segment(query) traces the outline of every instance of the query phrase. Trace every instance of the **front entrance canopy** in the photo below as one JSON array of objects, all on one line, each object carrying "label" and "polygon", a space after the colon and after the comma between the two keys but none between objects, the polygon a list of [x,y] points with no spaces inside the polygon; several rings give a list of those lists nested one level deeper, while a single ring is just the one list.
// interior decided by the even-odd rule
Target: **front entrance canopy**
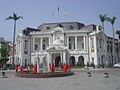
[{"label": "front entrance canopy", "polygon": [[[63,64],[67,62],[67,47],[63,46],[54,45],[56,46],[51,46],[47,48],[47,50],[49,54],[49,60],[52,60],[49,62],[53,62],[57,67],[59,62],[63,63]],[[58,57],[60,58],[57,58]]]}]

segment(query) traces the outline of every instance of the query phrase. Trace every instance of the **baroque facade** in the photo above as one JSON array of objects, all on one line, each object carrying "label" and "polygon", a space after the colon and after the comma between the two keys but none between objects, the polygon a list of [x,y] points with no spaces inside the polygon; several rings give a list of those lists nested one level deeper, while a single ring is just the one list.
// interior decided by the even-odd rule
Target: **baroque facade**
[{"label": "baroque facade", "polygon": [[37,64],[35,63],[42,64],[40,63],[47,65],[49,68],[49,64],[52,63],[57,67],[59,63],[67,64],[66,63],[73,65],[71,66],[78,65],[85,65],[93,63],[95,64],[95,66],[99,67],[107,65],[112,65],[118,62],[119,62],[120,57],[119,44],[117,39],[115,39],[115,50],[119,50],[117,51],[115,51],[115,60],[112,59],[112,50],[111,52],[112,44],[112,38],[107,36],[103,32],[101,27],[93,24],[86,26],[84,24],[77,22],[61,22],[57,23],[45,23],[37,27],[39,28],[36,29],[32,28],[28,28],[28,27],[23,30],[22,31],[17,37],[16,42],[16,48],[15,63],[18,64],[24,65],[29,64]]}]

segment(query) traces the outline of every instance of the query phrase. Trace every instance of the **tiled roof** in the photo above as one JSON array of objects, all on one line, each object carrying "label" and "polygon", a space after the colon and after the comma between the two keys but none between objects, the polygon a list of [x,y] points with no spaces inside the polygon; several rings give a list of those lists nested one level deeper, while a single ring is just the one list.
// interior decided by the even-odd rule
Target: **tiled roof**
[{"label": "tiled roof", "polygon": [[50,27],[54,28],[58,25],[61,25],[65,28],[69,29],[71,25],[72,25],[74,29],[79,29],[85,26],[83,23],[75,22],[58,22],[56,23],[44,23],[39,26],[38,25],[38,29],[44,30],[45,29],[48,27],[52,28]]},{"label": "tiled roof", "polygon": [[30,32],[36,31],[40,31],[41,30],[37,29],[26,27],[28,28],[25,28],[22,32],[23,34],[28,35],[29,35]]}]

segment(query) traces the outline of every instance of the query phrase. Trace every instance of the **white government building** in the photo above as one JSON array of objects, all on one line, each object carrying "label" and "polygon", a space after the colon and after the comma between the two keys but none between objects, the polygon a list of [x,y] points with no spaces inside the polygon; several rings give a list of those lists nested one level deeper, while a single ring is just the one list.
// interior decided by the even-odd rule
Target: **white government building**
[{"label": "white government building", "polygon": [[60,22],[58,23],[45,23],[39,26],[38,27],[37,29],[31,28],[28,27],[23,30],[22,31],[17,37],[16,42],[16,48],[15,63],[18,64],[24,65],[29,64],[37,64],[35,63],[42,64],[40,63],[46,64],[49,68],[49,64],[53,62],[56,67],[60,63],[66,64],[67,63],[73,65],[71,66],[78,65],[85,65],[93,63],[96,65],[94,66],[100,67],[106,65],[112,65],[120,61],[120,51],[118,51],[119,46],[118,41],[118,39],[115,39],[115,54],[114,59],[113,61],[112,52],[112,38],[107,36],[103,32],[101,27],[93,24],[86,26],[84,24],[77,22]]}]

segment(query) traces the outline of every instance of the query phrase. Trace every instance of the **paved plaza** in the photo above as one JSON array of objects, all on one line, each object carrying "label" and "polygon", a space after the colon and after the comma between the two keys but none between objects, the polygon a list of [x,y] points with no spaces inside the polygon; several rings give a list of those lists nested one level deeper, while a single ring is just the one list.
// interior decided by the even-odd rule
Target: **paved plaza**
[{"label": "paved plaza", "polygon": [[[6,76],[8,76],[8,78],[2,78],[2,76],[0,76],[0,90],[120,90],[120,69],[102,69],[88,70],[92,73],[92,77],[88,77],[87,72],[89,71],[87,70],[83,70],[75,69],[73,70],[75,75],[65,77],[51,78],[19,78],[14,76],[14,72],[12,71],[8,71],[6,72]],[[104,72],[106,72],[106,70],[109,74],[109,78],[104,78]],[[1,71],[0,73],[1,75]]]}]

